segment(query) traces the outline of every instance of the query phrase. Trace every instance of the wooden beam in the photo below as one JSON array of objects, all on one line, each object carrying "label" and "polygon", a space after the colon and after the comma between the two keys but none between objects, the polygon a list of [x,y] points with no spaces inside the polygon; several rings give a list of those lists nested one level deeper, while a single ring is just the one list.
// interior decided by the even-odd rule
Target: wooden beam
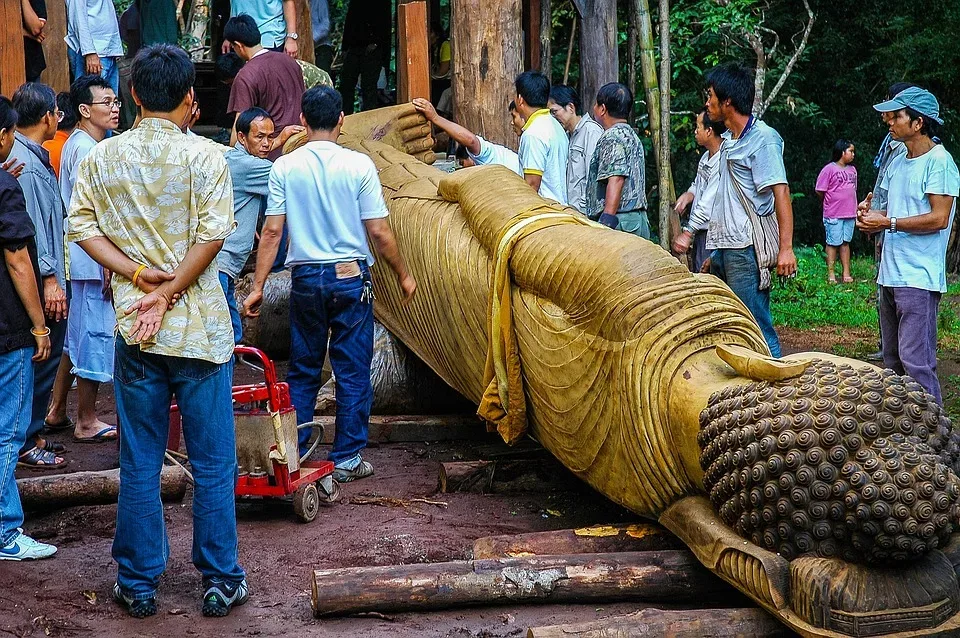
[{"label": "wooden beam", "polygon": [[452,46],[454,111],[457,122],[488,140],[516,150],[518,139],[511,126],[507,106],[516,94],[514,82],[522,67],[521,48],[521,0],[451,0],[451,42]]},{"label": "wooden beam", "polygon": [[[475,415],[436,415],[432,416],[371,416],[369,421],[368,444],[407,442],[463,440],[488,440],[491,436],[483,425]],[[314,420],[323,426],[323,444],[332,444],[335,433],[335,416],[318,416]]]},{"label": "wooden beam", "polygon": [[298,0],[295,4],[297,13],[298,55],[299,59],[314,65],[315,63],[314,43],[312,29],[312,20],[309,1],[305,0]]},{"label": "wooden beam", "polygon": [[526,634],[527,638],[600,638],[604,637],[631,638],[650,638],[666,636],[678,636],[704,638],[739,638],[747,635],[753,638],[787,638],[793,634],[764,610],[752,608],[730,609],[664,610],[646,609],[634,614],[603,619],[577,624],[537,627],[531,627]]},{"label": "wooden beam", "polygon": [[47,7],[47,20],[45,28],[46,36],[42,45],[47,67],[41,75],[41,81],[50,86],[57,92],[69,91],[71,80],[66,44],[64,39],[67,29],[65,2],[48,2]]},{"label": "wooden beam", "polygon": [[514,558],[541,555],[558,555],[594,553],[649,551],[684,548],[682,542],[665,528],[651,523],[635,523],[637,524],[601,525],[583,528],[536,532],[514,535],[489,536],[477,539],[473,546],[473,559]]},{"label": "wooden beam", "polygon": [[397,52],[398,94],[398,103],[405,103],[417,97],[430,98],[430,68],[429,37],[427,21],[427,7],[424,1],[401,3],[397,6],[398,18],[398,48]]},{"label": "wooden beam", "polygon": [[13,93],[25,80],[25,65],[24,56],[22,19],[20,3],[15,0],[3,0],[0,4],[0,93],[10,98]]},{"label": "wooden beam", "polygon": [[524,68],[528,70],[541,70],[541,40],[540,36],[541,26],[541,0],[524,0],[522,12],[522,17],[524,37]]}]

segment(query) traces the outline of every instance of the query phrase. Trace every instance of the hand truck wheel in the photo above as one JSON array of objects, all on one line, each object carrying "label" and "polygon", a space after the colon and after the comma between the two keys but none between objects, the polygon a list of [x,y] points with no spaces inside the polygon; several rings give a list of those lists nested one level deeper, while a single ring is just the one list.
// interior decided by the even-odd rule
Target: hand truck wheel
[{"label": "hand truck wheel", "polygon": [[340,500],[342,493],[340,483],[334,479],[332,475],[327,475],[315,482],[319,491],[319,497],[321,502],[327,504],[331,504]]},{"label": "hand truck wheel", "polygon": [[294,512],[299,520],[304,523],[312,522],[318,514],[320,501],[319,493],[317,487],[313,482],[299,486],[294,494],[293,499]]}]

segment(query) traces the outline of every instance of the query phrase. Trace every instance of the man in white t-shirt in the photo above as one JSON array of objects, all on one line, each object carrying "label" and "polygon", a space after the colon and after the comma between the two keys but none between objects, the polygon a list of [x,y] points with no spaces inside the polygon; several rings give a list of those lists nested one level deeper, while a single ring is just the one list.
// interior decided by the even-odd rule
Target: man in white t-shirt
[{"label": "man in white t-shirt", "polygon": [[[330,358],[335,376],[337,401],[336,434],[329,458],[335,465],[334,479],[344,482],[373,476],[373,466],[360,455],[367,442],[368,423],[372,400],[370,372],[373,350],[373,287],[369,268],[374,259],[366,238],[371,238],[379,254],[395,272],[406,300],[412,297],[418,284],[408,272],[390,227],[377,171],[371,158],[336,144],[343,121],[342,98],[332,87],[319,86],[308,90],[303,94],[301,121],[307,131],[307,143],[301,148],[276,160],[270,175],[266,220],[261,234],[253,288],[243,305],[246,315],[257,316],[264,285],[274,262],[285,222],[289,225],[290,244],[285,265],[292,270],[291,306],[291,353],[287,380],[299,424],[312,422],[329,336]],[[306,453],[310,429],[303,429],[300,438],[300,455]]]},{"label": "man in white t-shirt", "polygon": [[547,108],[550,91],[550,82],[543,74],[536,71],[527,71],[516,77],[515,84],[517,95],[515,101],[517,113],[525,120],[520,141],[519,155],[524,178],[542,197],[567,205],[566,170],[569,142],[567,134]]},{"label": "man in white t-shirt", "polygon": [[908,151],[893,159],[884,174],[881,186],[887,193],[886,211],[872,208],[873,193],[859,205],[857,226],[866,233],[885,232],[879,275],[881,337],[884,366],[912,377],[942,405],[941,389],[937,375],[937,318],[940,299],[946,288],[945,258],[960,187],[960,173],[950,153],[934,140],[937,127],[943,123],[939,113],[939,103],[930,92],[918,87],[910,87],[873,108],[884,114],[893,139],[903,143]]},{"label": "man in white t-shirt", "polygon": [[415,98],[412,102],[413,106],[430,122],[445,132],[465,150],[469,159],[476,165],[484,165],[497,164],[507,167],[522,176],[519,157],[516,152],[504,146],[488,141],[465,128],[439,115],[433,105],[427,100],[423,98]]}]

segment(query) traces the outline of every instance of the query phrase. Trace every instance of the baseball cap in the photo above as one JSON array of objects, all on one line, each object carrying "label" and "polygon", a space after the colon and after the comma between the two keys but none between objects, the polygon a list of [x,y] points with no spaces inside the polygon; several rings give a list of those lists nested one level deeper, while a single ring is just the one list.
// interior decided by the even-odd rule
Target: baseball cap
[{"label": "baseball cap", "polygon": [[882,113],[897,111],[905,108],[909,108],[933,120],[939,124],[944,124],[939,114],[939,103],[935,96],[928,91],[919,87],[908,87],[889,100],[873,106],[875,110]]}]

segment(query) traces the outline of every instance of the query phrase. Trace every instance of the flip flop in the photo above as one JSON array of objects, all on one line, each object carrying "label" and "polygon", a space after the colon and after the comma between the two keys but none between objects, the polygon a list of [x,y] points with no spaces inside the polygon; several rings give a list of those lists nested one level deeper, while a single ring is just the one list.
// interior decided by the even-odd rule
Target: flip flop
[{"label": "flip flop", "polygon": [[53,432],[64,431],[69,429],[73,429],[75,426],[74,422],[68,418],[66,420],[59,423],[52,423],[44,419],[44,430],[49,432]]},{"label": "flip flop", "polygon": [[35,447],[18,457],[17,466],[28,468],[34,470],[45,470],[58,469],[68,464],[65,459],[58,463],[55,462],[56,454],[40,448]]},{"label": "flip flop", "polygon": [[102,429],[95,434],[89,437],[78,437],[74,436],[74,440],[79,443],[90,443],[113,442],[117,440],[117,427],[111,425]]}]

